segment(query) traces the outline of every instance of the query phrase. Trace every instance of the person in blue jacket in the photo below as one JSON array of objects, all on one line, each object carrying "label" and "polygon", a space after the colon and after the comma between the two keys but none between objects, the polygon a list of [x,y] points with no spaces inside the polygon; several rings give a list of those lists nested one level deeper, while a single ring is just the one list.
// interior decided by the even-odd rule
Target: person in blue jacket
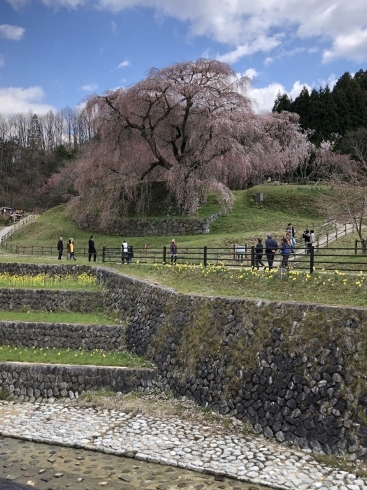
[{"label": "person in blue jacket", "polygon": [[275,239],[274,238],[273,239],[271,234],[267,234],[267,238],[265,242],[265,251],[267,258],[269,271],[273,268],[273,264],[276,251],[278,249],[278,245]]},{"label": "person in blue jacket", "polygon": [[291,246],[286,237],[282,239],[281,248],[282,261],[281,266],[283,268],[287,268],[288,266],[289,254],[290,256],[291,250]]}]

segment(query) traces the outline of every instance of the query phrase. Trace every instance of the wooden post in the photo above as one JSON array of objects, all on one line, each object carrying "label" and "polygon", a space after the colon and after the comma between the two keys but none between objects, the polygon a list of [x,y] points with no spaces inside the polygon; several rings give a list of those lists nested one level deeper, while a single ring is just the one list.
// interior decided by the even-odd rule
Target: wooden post
[{"label": "wooden post", "polygon": [[314,272],[314,246],[311,246],[310,249],[310,274]]}]

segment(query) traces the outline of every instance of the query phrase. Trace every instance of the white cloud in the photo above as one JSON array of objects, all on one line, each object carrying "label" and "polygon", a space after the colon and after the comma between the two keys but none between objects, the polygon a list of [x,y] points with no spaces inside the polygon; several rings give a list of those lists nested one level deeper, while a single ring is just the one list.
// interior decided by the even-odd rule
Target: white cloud
[{"label": "white cloud", "polygon": [[21,7],[28,3],[29,0],[7,0],[8,3],[16,10]]},{"label": "white cloud", "polygon": [[274,37],[270,38],[260,37],[251,42],[243,45],[238,46],[235,50],[229,52],[222,55],[217,55],[217,60],[222,61],[228,63],[234,63],[244,56],[250,55],[256,52],[261,51],[269,51],[274,48],[280,44],[280,40]]},{"label": "white cloud", "polygon": [[334,73],[332,73],[327,79],[327,80],[322,79],[318,79],[318,82],[321,87],[325,87],[327,85],[329,86],[330,90],[332,90],[337,82],[339,80],[336,77]]},{"label": "white cloud", "polygon": [[126,60],[122,62],[118,65],[118,68],[122,68],[126,67],[130,65],[130,62],[127,60]]},{"label": "white cloud", "polygon": [[358,32],[337,36],[332,45],[331,49],[327,50],[323,53],[323,61],[327,63],[337,58],[345,58],[354,60],[361,63],[367,60],[367,28]]},{"label": "white cloud", "polygon": [[[157,22],[162,22],[167,17],[172,17],[188,25],[192,36],[205,36],[230,48],[226,53],[218,55],[218,59],[232,63],[255,52],[268,52],[280,46],[283,41],[298,38],[299,40],[312,39],[317,43],[322,40],[324,51],[323,60],[328,61],[342,57],[360,62],[367,61],[366,37],[367,1],[363,0],[344,1],[340,0],[261,0],[254,2],[242,0],[75,0],[40,0],[46,5],[56,7],[63,6],[73,8],[89,3],[101,9],[117,12],[133,7],[146,7],[154,10]],[[10,4],[16,7],[28,0],[7,0]]]},{"label": "white cloud", "polygon": [[279,83],[274,82],[265,87],[261,88],[257,88],[251,87],[248,92],[249,97],[254,101],[254,110],[257,112],[270,112],[274,105],[275,100],[279,92],[282,94],[286,93],[290,97],[294,99],[298,96],[305,86],[310,92],[313,89],[307,84],[301,84],[300,81],[295,81],[292,87],[288,92],[283,85]]},{"label": "white cloud", "polygon": [[[287,0],[259,0],[252,2],[233,0],[175,0],[98,0],[99,7],[117,12],[127,8],[139,6],[155,9],[156,14],[160,19],[169,16],[189,24],[193,36],[207,36],[218,42],[235,47],[230,51],[219,58],[232,63],[243,57],[257,51],[267,51],[277,46],[281,41],[281,37],[290,34],[301,39],[314,38],[330,44],[323,58],[345,57],[359,61],[367,59],[367,52],[364,41],[365,20],[367,16],[367,2],[363,0],[354,0],[350,2],[343,2],[339,0]],[[337,42],[339,36],[353,36],[355,44],[349,49]],[[264,39],[262,43],[255,43],[260,38]]]},{"label": "white cloud", "polygon": [[279,83],[273,83],[265,87],[261,88],[257,88],[251,87],[248,92],[249,97],[254,101],[254,110],[257,112],[267,112],[272,110],[276,97],[279,92],[284,93],[285,91],[284,86]]},{"label": "white cloud", "polygon": [[[88,3],[89,0],[40,0],[47,6],[53,7],[55,8],[60,7],[73,8],[73,9]],[[28,3],[32,3],[32,0],[6,0],[16,11]]]},{"label": "white cloud", "polygon": [[88,84],[83,86],[82,85],[81,90],[89,92],[92,92],[98,88],[98,85],[94,84]]},{"label": "white cloud", "polygon": [[20,40],[23,36],[25,32],[25,29],[21,27],[13,25],[6,24],[2,24],[1,26],[0,24],[0,37],[2,37],[11,40]]},{"label": "white cloud", "polygon": [[266,59],[265,57],[264,64],[266,66],[267,66],[273,63],[274,60],[272,59],[274,58],[268,57]]},{"label": "white cloud", "polygon": [[300,81],[296,81],[293,85],[291,90],[288,92],[287,92],[290,97],[294,100],[300,94],[303,89],[304,88],[308,88],[306,89],[310,92],[312,91],[312,87],[309,84],[305,83],[300,83]]},{"label": "white cloud", "polygon": [[253,68],[249,68],[244,72],[244,76],[250,78],[252,80],[258,76],[258,72]]},{"label": "white cloud", "polygon": [[24,113],[30,111],[38,114],[47,112],[55,109],[51,106],[41,102],[45,95],[42,88],[38,86],[28,88],[16,87],[0,88],[0,105],[2,113]]}]

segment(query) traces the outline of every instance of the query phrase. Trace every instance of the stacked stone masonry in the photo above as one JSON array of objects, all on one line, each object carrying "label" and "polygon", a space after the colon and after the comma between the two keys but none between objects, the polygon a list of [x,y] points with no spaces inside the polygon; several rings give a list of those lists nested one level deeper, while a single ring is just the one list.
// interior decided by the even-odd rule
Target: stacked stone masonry
[{"label": "stacked stone masonry", "polygon": [[117,392],[125,393],[135,390],[144,390],[152,386],[155,374],[153,369],[140,369],[105,367],[56,365],[40,364],[36,365],[21,363],[2,363],[0,370],[0,389],[11,394],[19,400],[40,402],[46,399],[63,397],[73,399],[78,398],[79,394],[85,391],[100,389],[107,389]]},{"label": "stacked stone masonry", "polygon": [[[367,317],[367,309],[214,297],[203,297],[192,295],[181,295],[174,291],[143,282],[103,268],[93,268],[93,272],[106,289],[105,307],[121,317],[129,319],[126,337],[127,349],[149,359],[157,365],[158,373],[155,384],[163,390],[172,390],[174,394],[187,396],[203,407],[207,406],[224,414],[230,414],[253,425],[256,431],[268,437],[298,445],[302,448],[330,453],[347,453],[351,459],[365,458],[367,451],[367,393],[364,368],[365,332]],[[53,270],[56,266],[40,266],[41,270]],[[0,263],[0,270],[7,267]]]},{"label": "stacked stone masonry", "polygon": [[98,349],[110,351],[125,348],[125,327],[121,325],[87,325],[59,323],[13,322],[15,321],[0,321],[0,345],[5,345],[41,348],[45,347],[54,348],[92,350]]},{"label": "stacked stone masonry", "polygon": [[111,235],[115,235],[119,236],[123,235],[127,237],[132,236],[182,236],[196,234],[208,234],[212,223],[218,219],[224,213],[220,212],[209,217],[200,219],[198,218],[172,218],[168,217],[163,219],[159,218],[117,218],[113,223],[109,225],[107,229],[101,229],[98,224],[98,217],[94,215],[88,215],[83,221],[78,223],[79,228],[92,232],[102,232]]}]

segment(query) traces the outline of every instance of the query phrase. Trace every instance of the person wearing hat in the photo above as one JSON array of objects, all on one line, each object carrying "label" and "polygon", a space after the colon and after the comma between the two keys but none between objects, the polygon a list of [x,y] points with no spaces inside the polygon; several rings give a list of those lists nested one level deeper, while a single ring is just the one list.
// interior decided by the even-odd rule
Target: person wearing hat
[{"label": "person wearing hat", "polygon": [[176,243],[174,239],[172,239],[170,247],[171,263],[172,264],[176,264],[177,258],[177,247]]},{"label": "person wearing hat", "polygon": [[[271,234],[269,233],[265,242],[265,251],[267,258],[268,264],[268,268],[270,271],[273,267],[273,264],[276,251],[278,249],[278,245],[275,239],[273,239]],[[265,267],[264,270],[266,269]]]}]

